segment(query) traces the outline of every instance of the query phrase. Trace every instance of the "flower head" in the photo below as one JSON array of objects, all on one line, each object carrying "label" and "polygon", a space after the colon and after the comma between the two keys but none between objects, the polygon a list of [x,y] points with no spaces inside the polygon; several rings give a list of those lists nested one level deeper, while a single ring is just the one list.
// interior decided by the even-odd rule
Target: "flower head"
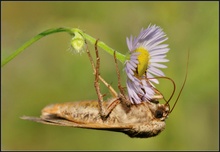
[{"label": "flower head", "polygon": [[[159,63],[167,62],[170,60],[165,59],[167,53],[169,49],[167,44],[160,44],[168,39],[165,34],[159,26],[153,25],[154,26],[149,25],[147,29],[142,29],[138,37],[134,37],[127,38],[127,42],[128,48],[130,52],[128,60],[126,60],[125,65],[125,71],[127,75],[127,83],[128,95],[131,102],[135,104],[138,104],[144,101],[148,101],[152,100],[154,95],[156,94],[154,86],[151,82],[157,83],[158,85],[159,81],[153,76],[164,76],[164,73],[158,68],[166,68],[166,66]],[[155,79],[148,79],[153,78]]]}]

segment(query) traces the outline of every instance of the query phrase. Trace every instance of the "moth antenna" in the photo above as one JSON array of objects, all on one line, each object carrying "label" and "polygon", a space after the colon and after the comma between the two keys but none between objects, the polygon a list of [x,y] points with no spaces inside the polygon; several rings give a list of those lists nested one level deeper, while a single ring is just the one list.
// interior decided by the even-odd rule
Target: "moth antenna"
[{"label": "moth antenna", "polygon": [[[179,99],[185,85],[187,79],[188,73],[189,59],[189,50],[188,52],[187,61],[186,72],[183,84],[180,90],[180,92],[179,92],[177,97],[172,108],[169,113],[170,114],[173,110],[177,103],[178,99]],[[173,87],[173,91],[169,99],[167,101],[162,94],[161,92],[156,89],[163,97],[163,98],[166,102],[166,106],[167,104],[169,107],[169,103],[173,96],[175,92],[176,88],[175,82],[173,81],[174,80],[168,77],[156,77],[152,78],[145,78],[149,80],[150,79],[158,79],[162,78],[170,80],[172,82],[174,89]]]},{"label": "moth antenna", "polygon": [[174,104],[172,108],[169,113],[171,113],[176,105],[177,102],[182,92],[186,82],[188,74],[189,58],[189,50],[188,52],[187,61],[186,72],[183,84],[178,95]]},{"label": "moth antenna", "polygon": [[[167,79],[171,81],[173,85],[173,91],[169,99],[167,101],[164,97],[163,95],[163,98],[166,102],[166,104],[169,104],[169,102],[172,98],[176,90],[176,86],[174,80],[168,77],[162,76],[164,77],[160,77],[148,78],[146,79],[161,79],[159,78]],[[161,95],[162,95],[162,93],[156,89]]]}]

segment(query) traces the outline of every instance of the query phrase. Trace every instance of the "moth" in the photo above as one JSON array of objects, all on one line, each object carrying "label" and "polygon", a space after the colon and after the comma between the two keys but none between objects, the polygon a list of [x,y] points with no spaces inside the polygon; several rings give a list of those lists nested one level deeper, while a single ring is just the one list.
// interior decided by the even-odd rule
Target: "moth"
[{"label": "moth", "polygon": [[[98,101],[94,100],[83,101],[73,102],[60,103],[49,105],[42,109],[40,117],[23,116],[21,119],[29,120],[45,124],[61,126],[65,126],[81,128],[89,129],[104,130],[124,133],[133,138],[147,138],[152,137],[157,135],[164,130],[166,125],[165,121],[177,102],[185,84],[187,75],[186,76],[180,92],[174,104],[173,108],[170,108],[169,102],[174,94],[175,88],[175,83],[171,80],[174,85],[174,89],[173,93],[168,101],[163,104],[159,103],[159,100],[164,98],[162,94],[158,97],[151,101],[142,102],[141,104],[128,104],[130,103],[121,86],[120,81],[120,76],[119,71],[117,65],[117,61],[114,53],[114,57],[116,65],[116,69],[118,77],[118,87],[120,91],[119,95],[100,75],[99,70],[100,58],[99,58],[97,46],[95,44],[96,52],[96,67],[90,53],[87,47],[87,52],[94,71],[95,79],[94,85],[98,96]],[[103,96],[100,91],[99,84],[99,80],[103,82],[108,88],[113,97],[107,100],[108,101],[103,101]],[[97,44],[98,40],[97,39],[96,44]]]}]

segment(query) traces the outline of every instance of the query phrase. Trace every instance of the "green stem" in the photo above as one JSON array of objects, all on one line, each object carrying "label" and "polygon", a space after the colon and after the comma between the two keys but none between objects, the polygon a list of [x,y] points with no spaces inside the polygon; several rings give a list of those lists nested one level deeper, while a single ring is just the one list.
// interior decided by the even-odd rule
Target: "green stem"
[{"label": "green stem", "polygon": [[[38,40],[44,37],[45,36],[55,33],[62,32],[66,32],[73,36],[75,32],[79,32],[80,34],[84,36],[84,38],[90,42],[91,44],[95,44],[96,40],[96,39],[76,28],[71,29],[69,28],[53,28],[55,29],[50,29],[43,32],[37,35],[28,41],[5,59],[1,62],[1,67],[2,67],[7,63],[10,61],[19,54],[32,44]],[[99,41],[97,45],[101,48],[107,52],[112,55],[114,54],[114,50],[101,41]],[[124,55],[118,52],[116,52],[116,58],[123,63],[125,62],[126,58]]]},{"label": "green stem", "polygon": [[[114,50],[108,46],[103,42],[102,41],[98,41],[97,45],[104,50],[113,56],[114,54]],[[125,55],[122,54],[116,51],[116,57],[120,62],[124,63],[126,59]],[[89,35],[88,35],[85,33],[83,34],[85,38],[89,41],[91,42],[89,43],[95,44],[96,40],[97,39],[95,39]]]},{"label": "green stem", "polygon": [[53,34],[54,33],[63,32],[67,32],[71,34],[71,30],[66,28],[57,28],[53,29],[50,29],[43,32],[37,35],[28,41],[19,48],[14,52],[6,58],[1,62],[1,67],[3,66],[10,61],[24,50],[32,44],[38,40],[42,38],[47,35]]}]

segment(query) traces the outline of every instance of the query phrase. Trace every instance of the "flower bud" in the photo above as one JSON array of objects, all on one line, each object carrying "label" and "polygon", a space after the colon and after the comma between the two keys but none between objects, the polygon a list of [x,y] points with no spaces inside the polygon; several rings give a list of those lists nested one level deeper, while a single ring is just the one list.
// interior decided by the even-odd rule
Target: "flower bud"
[{"label": "flower bud", "polygon": [[71,46],[74,51],[74,52],[79,53],[83,53],[85,49],[84,50],[85,46],[85,40],[83,36],[79,33],[78,32],[74,32],[74,35],[72,39],[71,40]]}]

